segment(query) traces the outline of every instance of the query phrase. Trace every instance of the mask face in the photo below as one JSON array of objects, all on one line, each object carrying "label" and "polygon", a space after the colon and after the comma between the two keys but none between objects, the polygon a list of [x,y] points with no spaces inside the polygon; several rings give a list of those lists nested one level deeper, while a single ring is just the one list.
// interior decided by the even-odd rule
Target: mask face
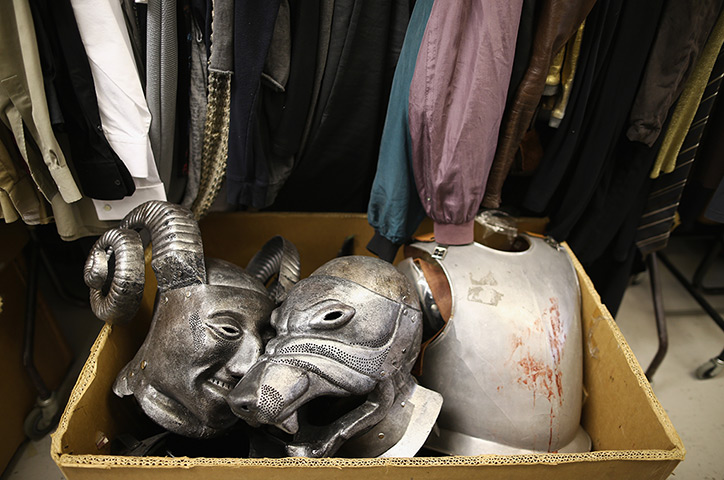
[{"label": "mask face", "polygon": [[[254,427],[260,424],[274,425],[293,437],[286,448],[289,455],[315,457],[333,455],[342,443],[358,432],[364,431],[383,420],[401,386],[413,381],[409,371],[418,353],[421,330],[421,311],[398,300],[393,300],[355,281],[331,275],[314,274],[296,285],[282,305],[273,312],[271,322],[277,333],[267,345],[264,354],[227,398],[234,412]],[[379,267],[384,268],[379,275],[388,275],[390,282],[399,281],[407,288],[407,280],[390,265]],[[370,260],[347,260],[356,271],[349,275],[353,277],[365,268],[376,274],[367,264]],[[364,262],[358,267],[354,262]]]},{"label": "mask face", "polygon": [[226,396],[260,356],[266,343],[274,334],[268,320],[274,304],[264,295],[255,291],[231,286],[195,285],[161,293],[158,297],[152,325],[144,343],[133,360],[119,375],[113,389],[120,396],[133,394],[146,414],[163,427],[176,433],[193,437],[210,437],[228,429],[237,419],[224,400]]}]

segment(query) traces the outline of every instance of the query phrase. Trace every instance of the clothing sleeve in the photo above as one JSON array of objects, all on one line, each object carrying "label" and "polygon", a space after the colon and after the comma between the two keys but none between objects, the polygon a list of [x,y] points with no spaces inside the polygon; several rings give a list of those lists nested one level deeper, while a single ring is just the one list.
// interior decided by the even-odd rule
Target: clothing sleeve
[{"label": "clothing sleeve", "polygon": [[231,95],[228,148],[228,162],[226,171],[227,201],[232,205],[264,206],[268,181],[268,171],[262,161],[253,156],[253,126],[257,117],[261,75],[271,40],[280,4],[279,0],[259,2],[234,2],[233,69],[235,73],[231,79]]},{"label": "clothing sleeve", "polygon": [[473,242],[473,222],[483,196],[496,145],[514,58],[516,40],[523,1],[477,0],[469,2],[435,2],[424,34],[410,88],[409,113],[414,179],[424,209],[434,222],[436,242],[444,244],[465,244]]},{"label": "clothing sleeve", "polygon": [[630,113],[630,125],[626,136],[632,141],[639,141],[651,147],[659,135],[671,107],[682,92],[686,80],[691,73],[717,18],[722,6],[722,0],[688,0],[667,3],[664,10],[651,53],[649,55],[645,71]]},{"label": "clothing sleeve", "polygon": [[488,180],[483,203],[483,207],[496,208],[500,205],[502,186],[509,172],[519,146],[530,125],[541,98],[545,85],[545,81],[552,58],[576,32],[596,2],[592,0],[573,2],[562,0],[545,0],[541,2],[534,39],[531,58],[522,80],[515,93],[511,104],[506,113],[506,118],[501,128],[500,139]]},{"label": "clothing sleeve", "polygon": [[408,105],[410,86],[417,56],[425,29],[433,4],[433,0],[418,0],[413,10],[395,71],[381,140],[376,174],[372,186],[368,208],[368,222],[377,231],[373,241],[366,247],[381,258],[391,261],[400,245],[409,239],[424,218],[425,213],[419,200],[412,172],[412,157],[408,115]]}]

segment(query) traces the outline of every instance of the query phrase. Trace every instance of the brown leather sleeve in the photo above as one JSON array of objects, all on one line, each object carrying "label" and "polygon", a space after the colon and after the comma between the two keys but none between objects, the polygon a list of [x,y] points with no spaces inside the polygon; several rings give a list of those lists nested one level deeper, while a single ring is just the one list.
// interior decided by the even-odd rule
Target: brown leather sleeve
[{"label": "brown leather sleeve", "polygon": [[546,79],[553,56],[576,32],[594,5],[596,0],[583,0],[574,2],[562,0],[544,0],[537,23],[530,63],[515,94],[514,99],[504,116],[497,148],[488,179],[482,206],[489,208],[496,208],[500,206],[502,186],[508,174],[517,150],[524,135],[529,128],[533,115],[542,95]]}]

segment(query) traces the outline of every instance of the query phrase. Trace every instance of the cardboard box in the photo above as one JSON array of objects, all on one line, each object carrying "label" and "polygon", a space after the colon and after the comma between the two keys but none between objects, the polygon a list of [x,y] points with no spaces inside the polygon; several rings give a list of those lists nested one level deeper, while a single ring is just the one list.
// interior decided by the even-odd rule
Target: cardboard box
[{"label": "cardboard box", "polygon": [[[153,286],[148,286],[140,316],[145,322],[137,321],[128,326],[102,328],[52,440],[51,454],[68,479],[216,479],[344,478],[349,479],[390,478],[491,479],[666,479],[684,457],[684,447],[670,420],[655,396],[639,364],[579,263],[574,259],[582,288],[584,355],[584,387],[587,394],[583,409],[582,424],[592,438],[594,452],[574,454],[497,455],[375,459],[303,459],[185,458],[111,456],[99,438],[112,438],[120,431],[128,431],[130,421],[110,389],[116,374],[132,357],[144,337],[153,301]],[[235,214],[211,215],[201,223],[206,255],[225,259],[244,265],[263,243],[275,234],[282,234],[296,245],[301,254],[303,276],[333,257],[347,237],[354,235],[354,254],[367,254],[365,247],[373,233],[364,215],[326,214]]]}]

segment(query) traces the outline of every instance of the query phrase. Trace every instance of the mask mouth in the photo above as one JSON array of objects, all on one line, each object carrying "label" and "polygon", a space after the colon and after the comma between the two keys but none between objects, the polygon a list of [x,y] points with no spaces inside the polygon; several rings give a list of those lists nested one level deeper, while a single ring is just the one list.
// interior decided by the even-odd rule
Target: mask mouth
[{"label": "mask mouth", "polygon": [[299,431],[299,427],[298,414],[296,410],[284,420],[280,423],[275,424],[275,426],[283,431],[288,434],[293,435]]},{"label": "mask mouth", "polygon": [[224,379],[217,377],[211,377],[208,381],[212,384],[216,386],[225,390],[230,391],[235,387],[239,380],[229,381],[229,379]]},{"label": "mask mouth", "polygon": [[330,426],[346,415],[365,403],[367,399],[367,395],[354,395],[342,397],[338,396],[323,395],[315,398],[308,402],[299,409],[300,415],[300,419],[304,426],[317,427],[326,427]]},{"label": "mask mouth", "polygon": [[[343,396],[323,395],[310,400],[302,405],[283,421],[270,425],[266,425],[264,430],[269,438],[283,449],[281,453],[273,453],[280,456],[292,456],[315,457],[327,456],[326,452],[329,447],[329,442],[348,426],[356,417],[354,411],[367,401],[367,395]],[[270,452],[266,452],[264,456],[269,456]]]},{"label": "mask mouth", "polygon": [[213,377],[208,380],[208,382],[226,391],[230,391],[235,387],[236,383],[229,382],[228,380],[224,380],[217,377]]},{"label": "mask mouth", "polygon": [[292,443],[296,440],[302,440],[308,437],[313,438],[321,431],[330,431],[338,427],[336,423],[346,415],[365,403],[367,396],[361,395],[341,397],[337,396],[323,395],[310,400],[296,410],[282,421],[273,425],[277,431],[274,436],[288,443]]}]

